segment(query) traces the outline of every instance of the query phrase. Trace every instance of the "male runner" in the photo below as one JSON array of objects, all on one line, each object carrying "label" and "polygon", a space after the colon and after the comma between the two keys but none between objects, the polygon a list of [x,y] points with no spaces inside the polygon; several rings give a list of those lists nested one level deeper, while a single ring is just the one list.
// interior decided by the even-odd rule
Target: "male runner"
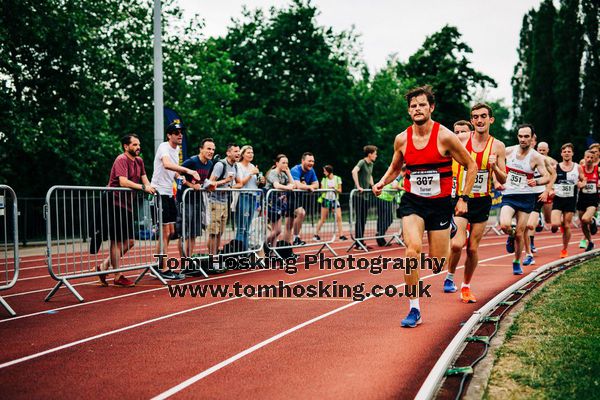
[{"label": "male runner", "polygon": [[[487,223],[492,203],[491,198],[493,175],[502,184],[506,183],[505,148],[503,143],[490,135],[490,125],[494,123],[493,111],[489,105],[482,103],[477,103],[471,109],[471,120],[475,128],[475,132],[462,133],[457,136],[465,146],[471,157],[476,163],[477,173],[474,185],[468,203],[468,213],[453,217],[457,228],[457,232],[451,241],[451,252],[449,261],[448,274],[444,282],[444,293],[456,292],[457,288],[454,284],[453,279],[466,239],[467,224],[470,224],[470,234],[467,249],[467,257],[465,263],[464,279],[461,288],[461,300],[465,303],[475,303],[476,299],[470,290],[470,283],[478,262],[478,248]],[[457,194],[462,196],[466,174],[464,167],[460,165],[457,176]]]},{"label": "male runner", "polygon": [[[448,258],[450,247],[449,229],[452,213],[451,196],[452,176],[452,158],[456,160],[468,170],[463,195],[456,204],[456,210],[459,215],[467,213],[467,204],[477,173],[476,164],[454,133],[431,119],[431,115],[435,108],[435,99],[430,86],[423,86],[409,91],[406,96],[409,115],[414,123],[395,137],[393,159],[386,173],[377,184],[373,186],[373,192],[377,197],[381,194],[384,186],[391,182],[400,174],[402,165],[406,163],[405,181],[404,185],[406,192],[403,197],[400,212],[402,218],[403,236],[406,247],[406,257],[420,260],[423,232],[427,230],[429,247],[428,256],[442,260]],[[418,294],[410,297],[410,313],[401,323],[401,327],[414,327],[422,322],[419,303]],[[419,280],[418,270],[409,270],[404,272],[407,286],[417,287]]]},{"label": "male runner", "polygon": [[[513,274],[518,275],[523,274],[521,266],[521,254],[524,243],[524,233],[530,213],[533,211],[538,195],[531,190],[536,186],[548,184],[549,174],[546,168],[543,156],[533,149],[531,145],[534,132],[533,125],[525,124],[518,127],[518,138],[519,144],[506,148],[506,169],[508,174],[504,192],[500,216],[501,229],[510,236],[507,245],[508,253],[514,246]],[[514,231],[511,225],[512,219],[516,214],[517,224]],[[541,175],[538,179],[534,179],[534,172],[536,167]]]},{"label": "male runner", "polygon": [[562,226],[563,246],[560,254],[560,258],[564,258],[568,256],[567,250],[569,241],[571,237],[571,222],[576,208],[577,200],[577,194],[576,187],[580,189],[585,186],[585,179],[582,167],[573,162],[574,146],[570,143],[566,143],[561,148],[561,152],[562,162],[557,165],[557,178],[554,186],[555,190],[555,195],[551,217],[552,223],[552,233],[556,233],[561,225]]},{"label": "male runner", "polygon": [[590,235],[597,233],[597,227],[595,223],[594,216],[597,210],[599,200],[598,189],[599,178],[598,171],[598,165],[594,165],[594,156],[592,151],[587,150],[584,157],[585,165],[584,163],[583,171],[585,178],[585,186],[579,192],[577,204],[577,208],[583,234],[587,240],[586,252],[595,248]]},{"label": "male runner", "polygon": [[[531,213],[528,220],[524,237],[526,256],[522,264],[526,266],[535,264],[535,260],[533,254],[537,252],[534,242],[534,237],[537,226],[543,227],[539,224],[541,212],[546,223],[551,224],[551,215],[552,203],[554,196],[554,191],[553,186],[556,179],[556,169],[557,161],[548,156],[549,148],[547,142],[540,142],[537,146],[538,151],[544,158],[546,168],[550,176],[549,182],[544,186],[537,186],[532,190],[539,195],[537,199],[535,208]],[[541,176],[537,168],[534,172],[534,179],[540,178]],[[535,148],[536,134],[531,145]]]}]

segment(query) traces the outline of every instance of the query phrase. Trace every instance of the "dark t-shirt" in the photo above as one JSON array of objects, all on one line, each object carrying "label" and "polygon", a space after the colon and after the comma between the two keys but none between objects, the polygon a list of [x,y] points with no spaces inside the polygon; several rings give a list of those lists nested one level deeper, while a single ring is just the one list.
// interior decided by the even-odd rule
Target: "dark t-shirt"
[{"label": "dark t-shirt", "polygon": [[[209,172],[213,165],[213,160],[208,160],[204,165],[197,154],[189,158],[183,162],[182,166],[190,169],[195,171],[199,174],[200,180],[198,181],[190,175],[186,174],[185,177],[187,181],[193,184],[200,184],[201,186],[204,184],[205,180],[209,179]],[[182,201],[183,192],[188,187],[184,186],[181,190],[177,192],[177,200]]]},{"label": "dark t-shirt", "polygon": [[[120,154],[115,160],[111,169],[108,185],[108,187],[121,187],[118,178],[122,176],[135,183],[140,184],[142,183],[141,177],[147,174],[146,173],[144,163],[141,157],[136,157],[132,160],[124,154]],[[114,203],[117,207],[125,208],[131,212],[134,201],[133,195],[120,192],[113,193]]]}]

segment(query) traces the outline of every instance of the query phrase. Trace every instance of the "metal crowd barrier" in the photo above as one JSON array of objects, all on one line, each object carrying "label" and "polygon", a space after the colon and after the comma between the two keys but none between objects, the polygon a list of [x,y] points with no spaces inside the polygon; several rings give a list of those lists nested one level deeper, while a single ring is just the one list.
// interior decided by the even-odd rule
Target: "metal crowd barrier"
[{"label": "metal crowd barrier", "polygon": [[[14,191],[11,187],[4,185],[0,185],[0,238],[2,242],[4,256],[3,259],[3,267],[0,271],[0,290],[10,289],[15,285],[19,275],[19,251],[18,228],[18,215],[17,198]],[[0,295],[0,303],[12,317],[16,315],[15,311],[11,308],[5,300]]]},{"label": "metal crowd barrier", "polygon": [[380,197],[376,197],[370,189],[366,189],[361,192],[357,189],[353,189],[350,194],[350,222],[353,242],[348,251],[355,247],[363,250],[368,251],[365,240],[377,240],[379,245],[387,246],[394,242],[405,245],[400,236],[401,227],[401,219],[396,217],[396,210],[399,205],[397,197],[400,191],[395,189],[385,189]]},{"label": "metal crowd barrier", "polygon": [[[68,281],[76,279],[142,269],[136,283],[150,270],[163,284],[167,284],[156,271],[158,261],[155,256],[156,252],[163,253],[162,242],[162,229],[156,229],[155,225],[161,226],[162,218],[160,196],[149,195],[144,192],[121,188],[97,187],[54,186],[47,192],[44,214],[46,221],[47,255],[47,263],[50,276],[58,282],[44,299],[48,302],[62,285],[68,288],[81,303],[83,298]],[[116,267],[111,261],[109,270],[101,271],[100,264],[109,261],[111,248],[115,250],[116,255],[123,254],[116,258]],[[157,250],[156,239],[160,245]]]},{"label": "metal crowd barrier", "polygon": [[181,205],[181,230],[184,255],[197,261],[192,268],[207,277],[206,269],[212,267],[208,264],[210,255],[215,256],[219,255],[223,258],[239,256],[256,256],[262,250],[265,236],[264,213],[264,195],[262,189],[219,189],[212,191],[186,189],[183,194]]},{"label": "metal crowd barrier", "polygon": [[[312,191],[305,191],[301,190],[287,191],[276,189],[270,189],[266,195],[266,210],[265,229],[267,246],[276,256],[280,257],[289,249],[293,249],[320,246],[317,255],[326,248],[334,255],[338,255],[330,245],[336,240],[338,225],[342,223],[341,214],[341,204],[334,189],[319,189]],[[297,243],[293,242],[296,236],[300,239]]]}]

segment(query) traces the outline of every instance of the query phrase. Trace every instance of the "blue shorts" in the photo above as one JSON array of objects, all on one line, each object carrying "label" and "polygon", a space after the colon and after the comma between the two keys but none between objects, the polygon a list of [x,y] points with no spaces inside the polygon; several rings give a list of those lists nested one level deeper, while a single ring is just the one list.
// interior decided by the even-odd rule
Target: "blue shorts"
[{"label": "blue shorts", "polygon": [[539,194],[532,193],[530,194],[504,194],[502,198],[502,207],[509,206],[516,211],[527,213],[531,213],[535,208],[537,198]]}]

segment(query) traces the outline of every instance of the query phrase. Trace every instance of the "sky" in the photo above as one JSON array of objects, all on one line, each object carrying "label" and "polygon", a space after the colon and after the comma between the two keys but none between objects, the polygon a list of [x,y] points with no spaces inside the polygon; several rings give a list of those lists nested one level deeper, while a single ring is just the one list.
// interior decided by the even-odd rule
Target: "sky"
[{"label": "sky", "polygon": [[[523,16],[529,9],[538,7],[540,0],[429,0],[420,2],[401,0],[312,0],[320,12],[317,21],[319,25],[332,27],[337,32],[348,30],[354,25],[355,31],[361,34],[362,56],[372,72],[384,66],[389,56],[395,53],[400,60],[405,61],[421,46],[426,37],[439,30],[446,24],[456,26],[467,44],[474,50],[468,57],[475,69],[488,75],[497,81],[498,87],[476,95],[487,100],[504,99],[507,106],[512,103],[511,77],[516,63],[520,29]],[[225,34],[232,18],[240,18],[243,4],[251,9],[260,8],[266,9],[272,6],[283,7],[289,4],[289,0],[220,0],[216,1],[178,0],[186,15],[198,14],[205,22],[204,32],[206,36],[221,36]]]}]

